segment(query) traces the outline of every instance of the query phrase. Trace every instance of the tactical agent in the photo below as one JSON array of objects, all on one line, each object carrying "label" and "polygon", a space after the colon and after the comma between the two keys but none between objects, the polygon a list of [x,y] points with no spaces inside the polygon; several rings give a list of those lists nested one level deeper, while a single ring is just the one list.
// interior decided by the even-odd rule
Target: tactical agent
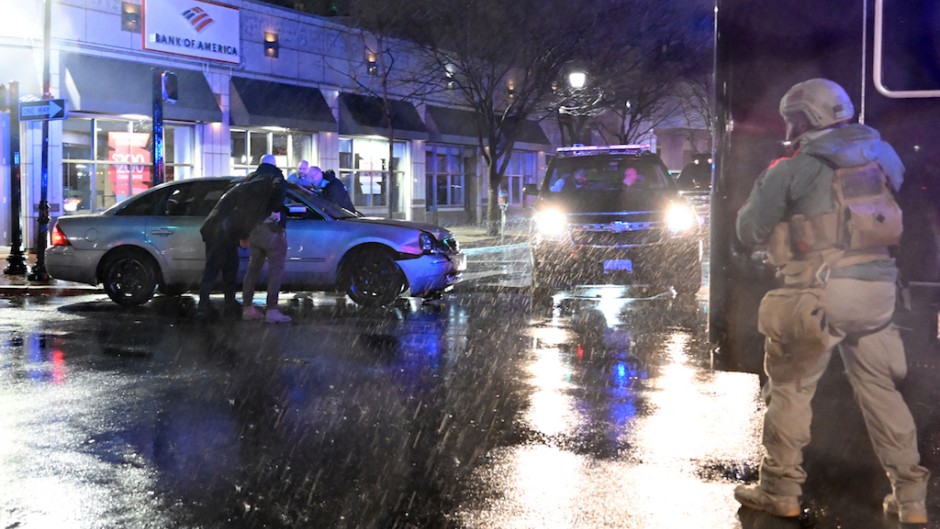
[{"label": "tactical agent", "polygon": [[835,82],[818,78],[795,84],[781,99],[780,112],[787,125],[787,140],[795,151],[792,157],[776,160],[759,178],[736,220],[737,237],[746,245],[766,245],[782,286],[765,295],[758,314],[758,328],[765,337],[765,371],[769,378],[762,391],[766,404],[763,428],[764,456],[761,463],[759,485],[737,486],[733,495],[743,506],[783,517],[799,516],[801,488],[807,476],[802,464],[802,449],[810,442],[811,400],[835,348],[841,354],[847,375],[863,414],[873,447],[892,487],[882,507],[905,523],[927,523],[925,502],[928,470],[920,465],[915,424],[910,411],[894,384],[906,376],[906,359],[900,336],[892,322],[898,274],[893,255],[901,237],[902,216],[894,196],[902,184],[904,168],[894,149],[871,127],[849,123],[855,110],[846,92]]}]

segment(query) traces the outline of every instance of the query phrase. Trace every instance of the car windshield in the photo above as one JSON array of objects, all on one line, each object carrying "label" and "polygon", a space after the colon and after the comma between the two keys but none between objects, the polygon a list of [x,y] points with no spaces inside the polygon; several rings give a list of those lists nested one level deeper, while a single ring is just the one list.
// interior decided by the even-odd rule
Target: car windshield
[{"label": "car windshield", "polygon": [[324,198],[318,193],[307,188],[294,184],[289,184],[289,189],[302,200],[319,209],[334,219],[357,218],[361,215],[347,210]]},{"label": "car windshield", "polygon": [[542,192],[558,194],[581,190],[602,193],[625,190],[663,190],[671,188],[670,180],[660,165],[651,159],[645,159],[627,155],[597,155],[593,156],[583,156],[556,158],[546,174]]}]

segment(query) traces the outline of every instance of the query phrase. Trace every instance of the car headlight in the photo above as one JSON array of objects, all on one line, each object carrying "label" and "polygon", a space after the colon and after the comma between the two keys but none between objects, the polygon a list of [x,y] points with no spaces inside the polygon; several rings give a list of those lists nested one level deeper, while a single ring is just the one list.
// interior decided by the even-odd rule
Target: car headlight
[{"label": "car headlight", "polygon": [[430,234],[422,231],[419,236],[419,246],[422,252],[422,253],[429,254],[441,253],[445,251],[441,244]]},{"label": "car headlight", "polygon": [[568,225],[567,216],[563,211],[556,209],[547,209],[536,212],[534,216],[534,225],[535,229],[538,234],[547,238],[556,238],[562,236],[566,232]]},{"label": "car headlight", "polygon": [[674,234],[679,234],[687,232],[697,227],[698,223],[698,218],[692,208],[685,204],[675,203],[669,205],[666,214],[666,223],[670,232]]}]

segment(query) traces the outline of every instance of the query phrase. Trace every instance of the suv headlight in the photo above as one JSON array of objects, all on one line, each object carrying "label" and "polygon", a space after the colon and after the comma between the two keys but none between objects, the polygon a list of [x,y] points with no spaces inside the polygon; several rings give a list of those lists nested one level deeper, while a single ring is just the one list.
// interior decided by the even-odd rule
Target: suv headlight
[{"label": "suv headlight", "polygon": [[691,231],[698,226],[698,217],[692,208],[685,204],[675,203],[671,203],[666,212],[666,224],[671,234],[682,234]]},{"label": "suv headlight", "polygon": [[536,233],[546,238],[558,238],[565,234],[568,228],[567,215],[562,211],[558,209],[547,209],[536,212],[533,219]]}]

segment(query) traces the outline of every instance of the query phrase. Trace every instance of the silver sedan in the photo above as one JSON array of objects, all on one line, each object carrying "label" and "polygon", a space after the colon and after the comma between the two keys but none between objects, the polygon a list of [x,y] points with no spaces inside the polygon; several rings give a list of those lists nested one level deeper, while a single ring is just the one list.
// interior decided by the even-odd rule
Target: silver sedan
[{"label": "silver sedan", "polygon": [[[56,220],[45,255],[46,267],[52,278],[102,286],[110,298],[118,304],[130,306],[146,303],[157,292],[175,296],[198,287],[204,266],[204,245],[199,230],[206,216],[224,192],[240,179],[232,177],[188,179],[164,184],[118,203],[102,213],[64,216]],[[466,266],[466,258],[451,233],[442,227],[401,220],[362,217],[346,210],[305,189],[291,184],[288,188],[288,252],[282,289],[295,291],[332,290],[344,291],[355,303],[374,306],[387,304],[405,293],[418,297],[434,297],[450,289]],[[248,250],[240,250],[239,281],[247,268]]]}]

